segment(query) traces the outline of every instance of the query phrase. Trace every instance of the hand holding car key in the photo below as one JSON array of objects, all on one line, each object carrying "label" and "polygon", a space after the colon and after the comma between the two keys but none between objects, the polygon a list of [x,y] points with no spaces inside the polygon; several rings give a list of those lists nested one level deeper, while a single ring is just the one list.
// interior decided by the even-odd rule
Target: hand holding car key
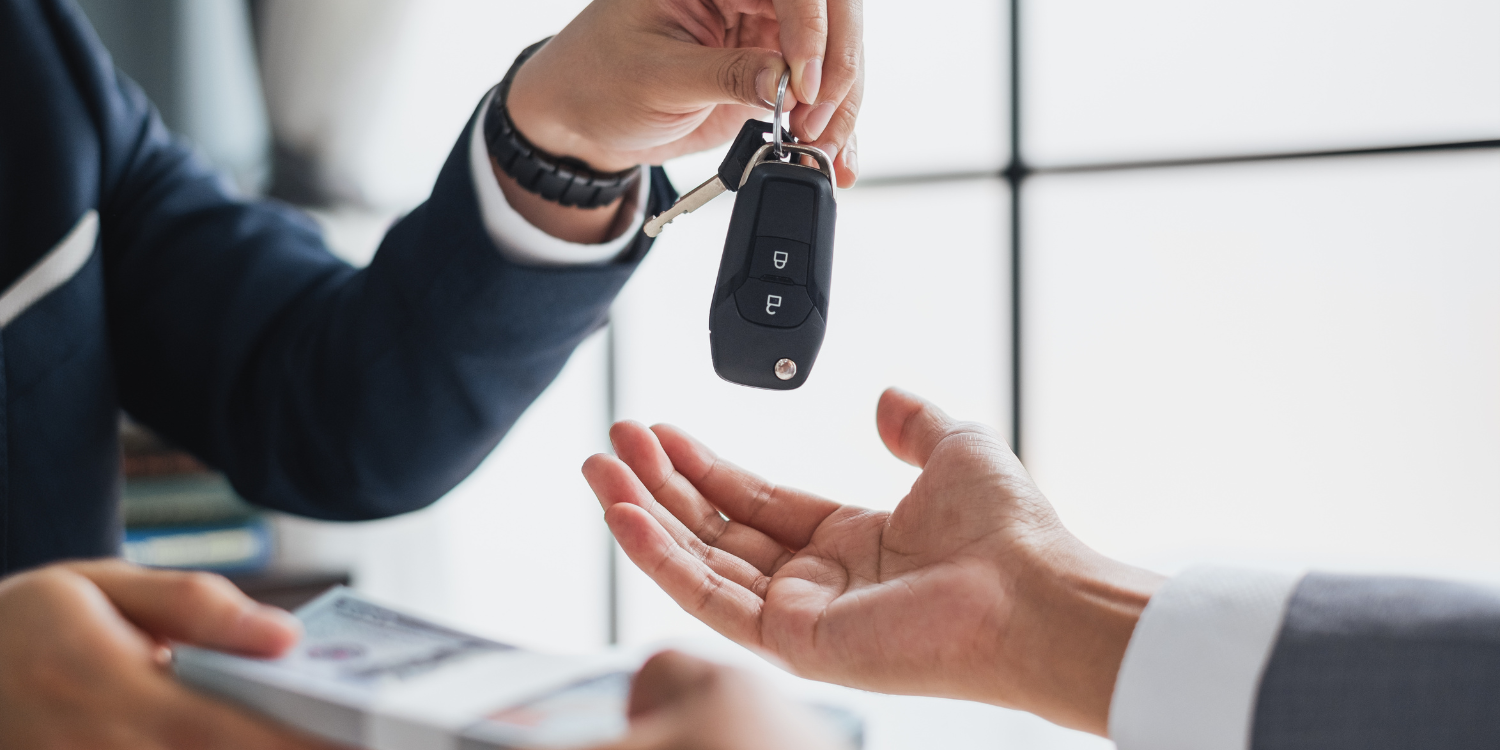
[{"label": "hand holding car key", "polygon": [[[687,193],[671,208],[647,222],[643,231],[654,238],[677,216],[694,211],[728,189],[737,193],[710,310],[710,344],[715,371],[725,380],[749,386],[780,390],[795,389],[806,381],[822,343],[826,327],[836,213],[832,162],[822,150],[788,140],[781,127],[784,97],[790,73],[782,73],[772,123],[749,120],[744,124],[715,176]],[[812,158],[818,167],[803,166],[796,157]],[[773,140],[762,141],[768,127]]]}]

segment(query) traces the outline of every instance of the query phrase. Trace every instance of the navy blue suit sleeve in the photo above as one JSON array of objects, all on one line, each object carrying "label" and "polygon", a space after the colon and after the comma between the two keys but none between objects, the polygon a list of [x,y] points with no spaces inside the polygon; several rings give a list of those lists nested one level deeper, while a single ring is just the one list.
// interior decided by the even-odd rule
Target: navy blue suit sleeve
[{"label": "navy blue suit sleeve", "polygon": [[[133,416],[225,472],[239,492],[257,504],[318,518],[366,520],[427,506],[471,472],[562,367],[579,341],[603,323],[610,303],[650,244],[641,234],[620,263],[559,269],[523,267],[504,260],[483,228],[467,159],[468,127],[444,166],[429,199],[392,227],[368,268],[356,270],[329,254],[317,229],[304,215],[273,203],[241,200],[182,143],[169,134],[138,88],[117,74],[80,15],[62,29],[61,40],[99,129],[102,168],[100,204],[111,348],[121,404]],[[649,211],[671,201],[671,189],[661,171],[654,169]]]}]

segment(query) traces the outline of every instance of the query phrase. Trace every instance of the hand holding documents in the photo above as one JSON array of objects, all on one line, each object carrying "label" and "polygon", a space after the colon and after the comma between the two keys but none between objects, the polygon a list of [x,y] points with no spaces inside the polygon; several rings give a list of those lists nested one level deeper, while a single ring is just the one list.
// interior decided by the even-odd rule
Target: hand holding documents
[{"label": "hand holding documents", "polygon": [[[631,677],[639,660],[620,652],[581,657],[539,654],[446,628],[370,602],[342,586],[331,590],[295,613],[305,626],[304,639],[282,658],[271,660],[245,658],[193,647],[177,647],[174,665],[179,679],[201,690],[234,701],[323,738],[376,750],[458,750],[583,748],[621,739],[629,727],[627,713],[658,718],[651,697],[636,696],[629,712]],[[799,748],[838,748],[827,726],[801,727],[795,705],[769,716],[813,739]],[[699,734],[727,734],[700,710],[685,718]],[[859,721],[830,711],[848,736],[858,738]],[[750,708],[737,713],[757,721],[768,717]],[[701,666],[700,671],[730,671],[676,654]],[[655,689],[658,703],[662,694],[681,691]]]},{"label": "hand holding documents", "polygon": [[296,612],[307,630],[302,642],[280,660],[256,660],[190,647],[176,649],[175,668],[179,678],[191,685],[258,710],[314,734],[343,743],[382,750],[580,747],[618,737],[626,729],[625,706],[634,660],[619,654],[584,657],[541,655],[452,630],[371,603],[347,588],[336,588]]}]

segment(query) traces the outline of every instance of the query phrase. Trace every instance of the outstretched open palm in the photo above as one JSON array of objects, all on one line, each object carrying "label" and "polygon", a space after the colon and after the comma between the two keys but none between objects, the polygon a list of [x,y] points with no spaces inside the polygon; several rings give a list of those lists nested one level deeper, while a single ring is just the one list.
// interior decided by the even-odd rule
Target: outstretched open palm
[{"label": "outstretched open palm", "polygon": [[1016,624],[1014,583],[1039,546],[1071,540],[1004,441],[986,426],[954,422],[933,405],[892,389],[881,397],[876,422],[886,446],[898,457],[924,470],[894,512],[871,511],[773,484],[731,465],[676,428],[619,422],[610,434],[619,458],[598,454],[585,463],[584,473],[605,508],[607,522],[627,555],[686,610],[738,643],[769,653],[803,676],[875,690],[1005,702],[1004,674],[988,674],[974,665],[1003,663]]}]

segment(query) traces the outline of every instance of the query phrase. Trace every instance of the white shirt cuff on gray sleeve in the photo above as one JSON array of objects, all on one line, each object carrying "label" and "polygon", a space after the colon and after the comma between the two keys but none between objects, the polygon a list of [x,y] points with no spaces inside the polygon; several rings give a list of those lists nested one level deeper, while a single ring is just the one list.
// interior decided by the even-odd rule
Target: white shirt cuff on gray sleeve
[{"label": "white shirt cuff on gray sleeve", "polygon": [[620,255],[631,242],[644,223],[650,175],[645,166],[635,195],[627,195],[625,209],[633,211],[633,218],[629,228],[616,238],[600,244],[573,243],[553,236],[534,226],[508,204],[494,174],[484,134],[492,91],[481,104],[480,113],[471,132],[470,156],[472,176],[484,225],[489,236],[504,257],[519,264],[538,266],[557,266],[606,263]]},{"label": "white shirt cuff on gray sleeve", "polygon": [[1150,599],[1134,631],[1118,673],[1109,716],[1109,734],[1120,750],[1247,750],[1260,680],[1300,575],[1201,567],[1191,569],[1171,580]]}]

